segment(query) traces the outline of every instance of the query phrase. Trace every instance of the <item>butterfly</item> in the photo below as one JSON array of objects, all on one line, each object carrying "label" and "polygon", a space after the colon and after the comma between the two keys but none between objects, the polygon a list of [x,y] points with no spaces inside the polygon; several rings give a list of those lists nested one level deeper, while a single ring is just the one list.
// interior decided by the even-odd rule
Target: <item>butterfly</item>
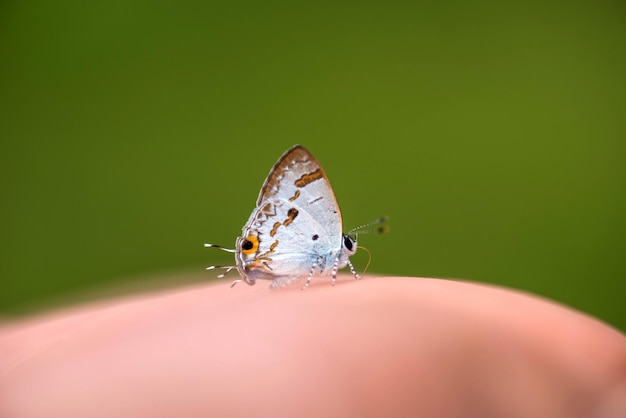
[{"label": "butterfly", "polygon": [[[360,278],[349,259],[357,251],[357,235],[342,232],[342,215],[330,183],[321,165],[307,149],[300,145],[295,145],[284,153],[272,168],[261,189],[254,209],[242,230],[242,236],[237,238],[234,250],[213,244],[203,244],[207,247],[213,247],[235,254],[235,266],[209,266],[207,270],[222,268],[227,270],[218,277],[222,277],[236,268],[242,279],[235,280],[231,286],[243,281],[252,286],[258,280],[272,280],[271,288],[282,287],[299,279],[306,278],[305,289],[314,276],[331,276],[331,283],[335,284],[338,270],[348,265],[355,279]],[[384,217],[365,226],[386,221]]]}]

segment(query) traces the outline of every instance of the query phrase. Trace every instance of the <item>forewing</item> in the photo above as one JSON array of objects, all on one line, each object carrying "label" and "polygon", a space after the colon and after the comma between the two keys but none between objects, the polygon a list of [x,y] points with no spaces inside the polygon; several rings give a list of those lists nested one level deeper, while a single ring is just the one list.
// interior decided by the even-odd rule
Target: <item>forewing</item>
[{"label": "forewing", "polygon": [[261,278],[286,275],[292,276],[307,275],[313,265],[327,264],[327,259],[334,258],[341,248],[342,227],[341,214],[331,186],[325,173],[319,163],[304,147],[297,145],[286,152],[272,168],[261,190],[256,207],[243,229],[243,236],[237,246],[245,244],[251,249],[244,248],[238,256],[242,267],[249,276],[256,274]]},{"label": "forewing", "polygon": [[307,149],[300,145],[296,145],[283,154],[271,170],[262,188],[257,201],[257,207],[262,207],[265,202],[275,202],[282,201],[291,202],[303,210],[325,228],[330,236],[340,236],[342,232],[342,220],[340,210],[330,183],[321,165]]}]

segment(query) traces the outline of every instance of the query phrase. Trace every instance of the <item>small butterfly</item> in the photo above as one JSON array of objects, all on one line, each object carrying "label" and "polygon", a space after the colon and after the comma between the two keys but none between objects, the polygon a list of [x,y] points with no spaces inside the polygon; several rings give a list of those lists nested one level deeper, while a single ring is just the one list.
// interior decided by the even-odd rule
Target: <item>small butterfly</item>
[{"label": "small butterfly", "polygon": [[[242,236],[237,238],[235,250],[212,244],[203,244],[207,247],[214,247],[235,254],[235,266],[211,266],[206,269],[225,268],[225,272],[217,277],[223,277],[236,267],[242,279],[235,280],[231,287],[242,280],[253,286],[257,280],[272,280],[271,287],[275,288],[284,286],[296,280],[306,277],[305,288],[309,285],[313,276],[332,276],[331,283],[335,284],[338,270],[348,265],[355,279],[360,279],[349,259],[357,251],[357,237],[351,233],[361,227],[346,233],[342,233],[342,216],[330,183],[322,167],[312,154],[302,146],[296,145],[283,154],[271,170],[262,187],[254,209],[243,229]],[[387,218],[381,218],[362,227],[384,222]]]}]

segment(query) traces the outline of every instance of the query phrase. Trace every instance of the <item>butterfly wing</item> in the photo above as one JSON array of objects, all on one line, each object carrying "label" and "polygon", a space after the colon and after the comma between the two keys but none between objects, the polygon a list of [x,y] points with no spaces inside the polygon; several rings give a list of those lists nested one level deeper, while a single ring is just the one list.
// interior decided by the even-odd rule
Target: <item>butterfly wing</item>
[{"label": "butterfly wing", "polygon": [[257,206],[244,227],[242,236],[237,240],[238,258],[237,262],[239,271],[249,282],[258,279],[275,279],[279,277],[295,277],[306,276],[314,265],[319,267],[321,272],[328,269],[341,250],[342,230],[342,222],[341,213],[329,181],[322,167],[309,151],[297,144],[286,152],[272,168],[262,188],[257,201]]}]

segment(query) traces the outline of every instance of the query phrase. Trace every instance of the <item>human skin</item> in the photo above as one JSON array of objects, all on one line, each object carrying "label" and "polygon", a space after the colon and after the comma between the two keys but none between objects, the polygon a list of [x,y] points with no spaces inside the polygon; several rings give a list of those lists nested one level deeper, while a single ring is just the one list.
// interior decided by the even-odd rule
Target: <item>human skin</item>
[{"label": "human skin", "polygon": [[0,418],[70,417],[386,417],[575,418],[626,418],[626,336],[590,316],[538,297],[502,288],[459,281],[398,277],[367,277],[359,281],[343,276],[334,288],[324,279],[317,279],[303,292],[300,287],[271,290],[264,281],[252,287],[240,284],[231,289],[227,282],[143,294],[94,303],[3,324],[0,330]]}]

